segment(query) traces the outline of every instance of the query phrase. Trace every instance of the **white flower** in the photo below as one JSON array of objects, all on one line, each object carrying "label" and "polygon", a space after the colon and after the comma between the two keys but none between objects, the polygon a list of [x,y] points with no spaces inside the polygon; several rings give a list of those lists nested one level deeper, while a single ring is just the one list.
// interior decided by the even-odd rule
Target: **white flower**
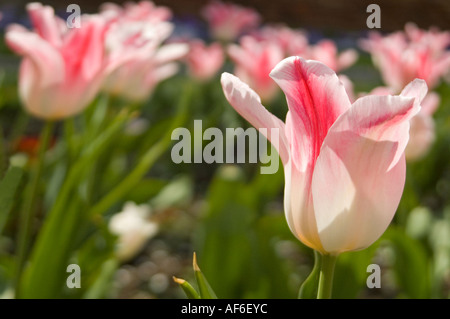
[{"label": "white flower", "polygon": [[118,236],[118,244],[116,254],[119,260],[124,261],[130,260],[132,258],[143,248],[147,241],[157,233],[158,229],[158,225],[148,219],[151,213],[151,209],[149,205],[144,204],[138,205],[133,202],[126,202],[122,211],[116,214],[110,219],[109,228],[112,233]]}]

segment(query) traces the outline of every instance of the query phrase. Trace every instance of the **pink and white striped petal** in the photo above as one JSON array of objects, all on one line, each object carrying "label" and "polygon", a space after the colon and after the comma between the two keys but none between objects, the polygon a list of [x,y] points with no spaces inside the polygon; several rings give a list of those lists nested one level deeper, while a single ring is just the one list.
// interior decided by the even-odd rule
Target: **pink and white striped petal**
[{"label": "pink and white striped petal", "polygon": [[[285,125],[282,121],[267,110],[261,103],[261,99],[250,87],[235,76],[228,73],[222,73],[221,82],[225,96],[234,109],[257,129],[266,128],[266,137],[276,148],[282,160],[283,164],[287,163],[289,159],[289,148],[285,133]],[[278,141],[273,140],[271,129],[278,129]]]}]

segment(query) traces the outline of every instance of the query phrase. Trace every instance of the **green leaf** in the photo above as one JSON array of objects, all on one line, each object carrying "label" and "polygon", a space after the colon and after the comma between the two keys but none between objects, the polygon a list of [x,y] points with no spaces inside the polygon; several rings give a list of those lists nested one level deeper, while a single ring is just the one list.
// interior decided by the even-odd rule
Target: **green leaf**
[{"label": "green leaf", "polygon": [[6,223],[9,214],[13,205],[16,192],[20,183],[21,179],[23,175],[23,170],[19,167],[13,166],[8,169],[4,178],[0,183],[0,235],[2,232],[3,228]]},{"label": "green leaf", "polygon": [[147,173],[156,161],[162,156],[172,143],[171,137],[173,130],[183,124],[188,114],[188,109],[191,99],[191,86],[188,85],[185,92],[180,97],[177,108],[178,114],[159,141],[147,150],[140,158],[132,170],[116,185],[102,198],[94,205],[89,213],[92,216],[103,214],[112,206],[117,202],[124,198],[142,179]]},{"label": "green leaf", "polygon": [[165,180],[156,178],[149,177],[142,180],[138,183],[131,193],[127,194],[127,200],[132,201],[138,204],[147,202],[149,198],[153,198],[169,183]]},{"label": "green leaf", "polygon": [[[256,233],[250,236],[251,252],[251,257],[247,267],[243,271],[241,270],[245,285],[245,294],[241,297],[246,298],[254,298],[258,299],[265,298],[289,299],[298,296],[298,287],[300,283],[296,280],[299,269],[290,258],[281,253],[283,247],[289,246],[288,250],[294,249],[298,249],[298,253],[303,254],[303,250],[308,254],[311,250],[302,245],[293,235],[288,226],[284,215],[281,211],[275,210],[258,218],[255,224],[250,225],[249,234]],[[300,278],[306,278],[308,274],[303,274]]]},{"label": "green leaf", "polygon": [[312,270],[310,274],[301,285],[298,296],[299,299],[314,299],[317,297],[317,293],[319,278],[321,262],[321,257],[320,252],[314,251],[314,265]]},{"label": "green leaf", "polygon": [[201,299],[200,295],[199,294],[193,287],[190,283],[183,279],[179,278],[173,277],[174,282],[178,284],[183,290],[188,298],[189,299]]},{"label": "green leaf", "polygon": [[432,212],[428,208],[419,206],[415,208],[410,212],[406,224],[405,231],[410,237],[418,239],[425,238],[430,231],[432,225],[433,219]]},{"label": "green leaf", "polygon": [[16,261],[14,256],[8,256],[2,254],[0,257],[0,299],[8,299],[14,297],[14,293],[13,289],[12,284],[15,268],[15,261]]},{"label": "green leaf", "polygon": [[124,114],[115,118],[103,132],[85,148],[79,158],[70,169],[53,206],[51,210],[47,215],[33,248],[30,261],[21,278],[17,293],[18,298],[60,298],[63,287],[69,258],[73,251],[73,241],[74,235],[82,222],[83,214],[86,210],[81,206],[81,200],[77,191],[80,181],[87,172],[89,168],[103,152],[111,140],[115,138],[128,119],[128,115]]},{"label": "green leaf", "polygon": [[203,271],[222,298],[236,298],[237,294],[243,294],[243,284],[249,277],[243,277],[243,273],[248,267],[251,261],[252,251],[250,244],[251,220],[254,212],[245,205],[243,175],[238,166],[230,165],[224,166],[219,168],[208,190],[207,203],[203,212],[201,221],[198,228],[194,231],[195,249],[202,257],[202,261],[209,267]]},{"label": "green leaf", "polygon": [[392,243],[395,253],[395,260],[394,269],[397,281],[403,292],[407,297],[417,299],[427,298],[430,294],[430,267],[426,250],[421,242],[406,235],[403,230],[391,226],[386,232],[384,237]]},{"label": "green leaf", "polygon": [[194,252],[193,259],[193,266],[197,283],[197,284],[199,288],[201,299],[217,299],[217,297],[215,293],[209,284],[206,278],[203,274],[198,265],[197,262],[196,254]]},{"label": "green leaf", "polygon": [[157,209],[162,209],[178,205],[189,202],[193,195],[193,188],[192,181],[189,176],[183,176],[177,177],[163,188],[151,201],[151,206]]},{"label": "green leaf", "polygon": [[357,298],[367,287],[366,281],[368,276],[367,267],[371,264],[379,242],[377,241],[369,247],[360,251],[342,253],[339,257],[336,264],[332,296],[336,299],[352,299]]},{"label": "green leaf", "polygon": [[101,267],[97,279],[90,286],[86,292],[83,296],[84,299],[97,299],[105,297],[106,294],[111,285],[112,278],[118,266],[118,261],[115,259],[109,259],[104,262]]}]

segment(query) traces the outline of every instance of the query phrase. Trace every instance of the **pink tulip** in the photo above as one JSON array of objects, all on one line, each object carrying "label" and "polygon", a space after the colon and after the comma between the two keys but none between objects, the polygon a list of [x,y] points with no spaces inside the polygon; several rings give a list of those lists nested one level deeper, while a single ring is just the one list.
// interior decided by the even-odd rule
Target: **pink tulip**
[{"label": "pink tulip", "polygon": [[[261,104],[259,96],[247,85],[231,74],[223,73],[222,84],[226,98],[239,113],[258,129],[265,128],[266,136],[277,148],[284,166],[285,178],[285,212],[288,223],[293,234],[306,245],[324,254],[334,254],[362,249],[370,245],[381,236],[391,221],[398,206],[403,190],[405,179],[405,164],[404,151],[408,141],[409,121],[420,109],[419,103],[428,90],[423,80],[415,80],[404,89],[404,96],[365,96],[351,104],[343,86],[332,69],[317,61],[307,61],[298,57],[290,57],[280,62],[270,74],[286,95],[289,109],[285,123],[273,115]],[[275,129],[279,131],[279,141],[274,141],[275,135],[271,131]]]},{"label": "pink tulip", "polygon": [[38,3],[27,4],[27,9],[35,31],[30,31],[18,25],[13,25],[8,28],[5,36],[7,45],[16,53],[23,56],[19,77],[19,94],[26,110],[35,116],[44,119],[56,120],[72,116],[82,111],[93,99],[99,90],[104,74],[104,52],[103,45],[106,28],[102,18],[95,16],[84,16],[81,23],[81,28],[68,29],[64,21],[55,16],[52,8]]},{"label": "pink tulip", "polygon": [[232,41],[245,32],[250,30],[258,26],[260,22],[260,15],[255,10],[230,3],[226,3],[219,1],[213,1],[205,7],[202,13],[209,25],[213,37],[218,40],[223,41]]},{"label": "pink tulip", "polygon": [[319,61],[325,64],[336,72],[338,72],[349,67],[355,63],[358,58],[358,54],[354,49],[349,49],[339,53],[336,46],[334,42],[330,40],[323,40],[318,43],[310,47],[310,51],[308,56],[310,59]]},{"label": "pink tulip", "polygon": [[103,89],[112,94],[121,96],[132,101],[140,102],[146,99],[151,95],[157,84],[166,79],[171,77],[177,73],[179,69],[178,65],[174,61],[178,60],[184,57],[188,51],[187,45],[174,43],[165,45],[154,51],[145,57],[139,56],[125,61],[111,71],[103,84]]},{"label": "pink tulip", "polygon": [[308,53],[309,49],[307,36],[304,31],[292,29],[286,26],[282,25],[277,25],[275,26],[267,26],[263,27],[252,33],[252,36],[260,41],[272,42],[278,44],[283,51],[286,57],[295,55],[305,57]]},{"label": "pink tulip", "polygon": [[118,5],[114,3],[105,3],[101,5],[100,9],[103,14],[107,13],[111,18],[120,19],[124,17],[129,21],[143,21],[151,23],[155,23],[160,22],[167,21],[172,18],[172,13],[170,9],[166,7],[162,6],[156,6],[153,2],[149,1],[141,1],[137,3],[135,2],[126,2],[123,7]]},{"label": "pink tulip", "polygon": [[416,43],[425,42],[431,49],[436,55],[440,55],[444,51],[445,51],[450,44],[450,32],[446,31],[442,32],[435,28],[431,28],[427,31],[420,29],[413,23],[407,23],[405,26],[405,32],[407,36],[411,42]]},{"label": "pink tulip", "polygon": [[450,66],[450,52],[446,48],[450,42],[450,33],[438,33],[435,31],[427,31],[420,30],[410,24],[406,28],[406,32],[396,32],[383,37],[378,33],[374,32],[370,34],[369,38],[361,41],[361,47],[365,50],[371,53],[375,65],[380,69],[384,82],[398,93],[404,85],[405,85],[415,78],[424,79],[430,88],[435,87],[442,76],[449,72]]},{"label": "pink tulip", "polygon": [[173,32],[173,25],[165,20],[172,15],[165,7],[156,7],[150,2],[141,2],[137,4],[129,2],[123,9],[115,5],[107,5],[102,8],[102,15],[108,23],[109,27],[105,43],[108,61],[107,76],[103,84],[103,90],[111,94],[118,95],[134,101],[142,101],[149,97],[153,90],[159,82],[175,74],[178,70],[178,66],[174,61],[179,60],[187,54],[189,47],[185,44],[162,44]]},{"label": "pink tulip", "polygon": [[234,73],[240,78],[251,85],[264,101],[269,101],[274,98],[279,91],[279,89],[276,84],[272,81],[269,75],[270,72],[280,60],[284,58],[284,53],[278,43],[262,41],[259,41],[252,37],[248,36],[244,36],[241,40],[239,45],[234,44],[229,46],[228,50],[228,54],[235,64],[235,68]]},{"label": "pink tulip", "polygon": [[190,42],[189,47],[190,47],[189,52],[186,58],[187,65],[191,76],[198,80],[202,81],[206,81],[215,76],[224,63],[225,56],[222,47],[219,43],[213,43],[208,46],[204,45],[206,44],[200,40],[195,40]]},{"label": "pink tulip", "polygon": [[354,88],[353,83],[346,75],[339,75],[338,77],[340,81],[343,85],[346,92],[351,103],[352,103],[356,100],[354,92]]}]

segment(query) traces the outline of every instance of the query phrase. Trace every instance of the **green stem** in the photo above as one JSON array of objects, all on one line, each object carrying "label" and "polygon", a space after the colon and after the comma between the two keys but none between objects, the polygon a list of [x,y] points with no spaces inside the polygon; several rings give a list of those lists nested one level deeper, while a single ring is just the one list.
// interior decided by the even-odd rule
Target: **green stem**
[{"label": "green stem", "polygon": [[71,160],[73,160],[73,155],[75,154],[73,142],[73,138],[75,135],[75,127],[74,120],[73,118],[69,118],[64,121],[63,127],[64,129],[64,136],[66,145],[68,150],[69,158]]},{"label": "green stem", "polygon": [[89,213],[92,216],[100,215],[108,210],[112,206],[119,201],[131,191],[135,187],[156,161],[167,149],[172,141],[171,139],[172,131],[183,123],[187,114],[187,108],[191,99],[192,93],[191,86],[188,86],[182,96],[181,96],[177,111],[178,111],[178,115],[174,119],[171,125],[164,136],[160,140],[160,141],[148,149],[143,155],[133,170],[115,187],[110,191],[96,204],[92,208]]},{"label": "green stem", "polygon": [[320,272],[318,290],[317,299],[331,299],[334,273],[334,270],[337,258],[337,255],[324,254],[326,255],[322,255],[322,263]]},{"label": "green stem", "polygon": [[12,129],[12,132],[10,133],[9,140],[14,142],[20,139],[24,133],[25,130],[30,120],[30,116],[29,114],[24,112],[20,112],[17,117],[14,121]]},{"label": "green stem", "polygon": [[164,152],[167,148],[167,143],[163,143],[166,141],[161,141],[146,152],[137,165],[123,180],[104,197],[93,207],[91,211],[91,215],[95,215],[100,214],[104,212],[118,201],[119,201],[135,186],[148,171],[153,164]]},{"label": "green stem", "polygon": [[74,165],[71,168],[68,175],[65,180],[60,192],[55,203],[50,212],[50,214],[59,215],[66,209],[70,195],[86,168],[92,164],[102,153],[109,144],[112,139],[117,137],[117,135],[123,127],[123,126],[129,119],[129,115],[123,114],[125,115],[118,116],[103,133],[94,140],[90,145],[85,148]]},{"label": "green stem", "polygon": [[81,203],[80,198],[77,194],[77,187],[92,163],[96,161],[99,155],[103,153],[114,139],[119,135],[129,118],[128,114],[124,113],[119,115],[109,123],[108,127],[104,130],[92,141],[88,145],[84,145],[82,152],[70,168],[56,199],[51,209],[47,215],[36,239],[30,259],[30,265],[26,269],[20,279],[20,292],[15,294],[20,298],[58,298],[63,283],[65,271],[64,265],[68,265],[68,259],[72,251],[73,242],[71,240],[81,218],[79,208]]},{"label": "green stem", "polygon": [[8,166],[7,163],[8,158],[7,154],[8,152],[6,146],[4,135],[2,130],[0,130],[0,176],[3,176],[3,174],[6,170]]},{"label": "green stem", "polygon": [[16,278],[17,282],[20,278],[25,262],[28,250],[31,230],[31,226],[35,211],[35,204],[43,167],[45,154],[53,131],[53,122],[47,121],[41,133],[39,144],[38,158],[32,170],[29,184],[28,184],[25,192],[25,196],[23,204],[21,208],[18,239],[18,248],[17,261]]}]

